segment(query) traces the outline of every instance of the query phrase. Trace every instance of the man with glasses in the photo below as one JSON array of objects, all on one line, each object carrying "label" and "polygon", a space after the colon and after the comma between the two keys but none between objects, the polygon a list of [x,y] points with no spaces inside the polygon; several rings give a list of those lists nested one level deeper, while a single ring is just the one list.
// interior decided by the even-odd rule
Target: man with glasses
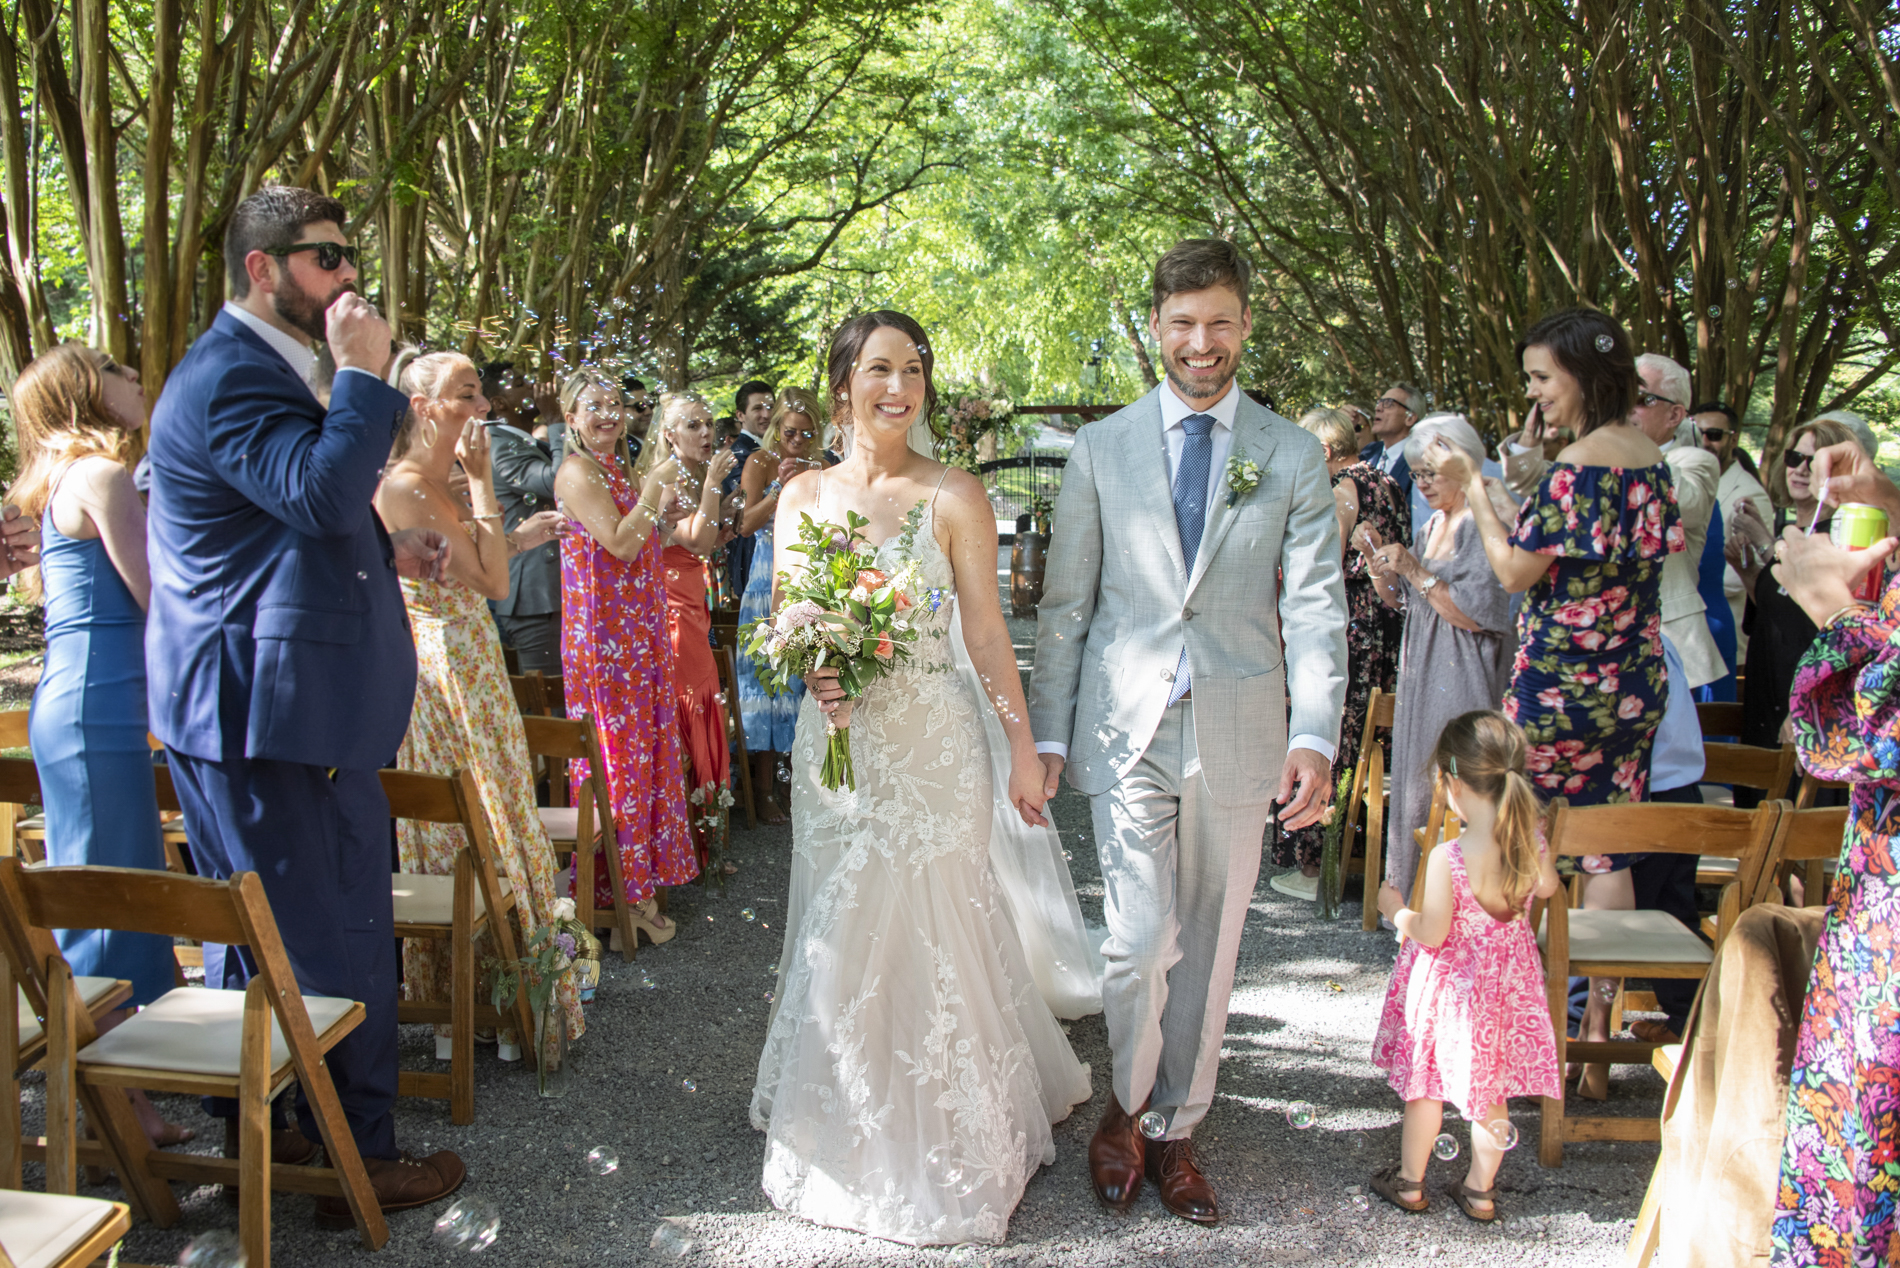
[{"label": "man with glasses", "polygon": [[628,422],[625,435],[630,460],[637,461],[642,451],[653,418],[654,402],[644,382],[636,376],[627,375],[622,378],[623,393],[625,397]]},{"label": "man with glasses", "polygon": [[1410,541],[1411,524],[1424,523],[1431,513],[1420,492],[1416,489],[1404,452],[1404,442],[1422,415],[1424,404],[1423,394],[1409,382],[1399,382],[1391,386],[1374,402],[1371,431],[1374,440],[1360,452],[1361,459],[1382,470],[1396,482],[1404,496],[1402,504],[1409,508],[1410,523],[1406,526],[1405,540]]},{"label": "man with glasses", "polygon": [[[1704,402],[1692,406],[1689,417],[1697,430],[1700,445],[1716,455],[1721,471],[1716,498],[1726,533],[1731,535],[1746,502],[1763,524],[1773,523],[1772,501],[1752,467],[1752,460],[1740,446],[1740,423],[1733,408],[1719,402]],[[1746,663],[1746,637],[1741,625],[1748,595],[1742,576],[1724,559],[1723,578],[1723,598],[1731,613],[1732,627],[1736,633],[1736,663]]]},{"label": "man with glasses", "polygon": [[[392,351],[389,324],[356,293],[355,249],[344,240],[346,210],[338,200],[301,188],[269,187],[239,203],[226,226],[224,257],[230,299],[170,376],[153,414],[148,531],[152,589],[146,632],[149,727],[166,746],[194,861],[201,875],[259,874],[299,986],[306,993],[361,1001],[366,1017],[324,1060],[382,1209],[419,1207],[453,1193],[466,1176],[461,1159],[447,1150],[419,1160],[397,1149],[392,1108],[398,1091],[397,970],[390,871],[391,818],[378,773],[401,746],[413,705],[417,659],[397,575],[441,580],[451,544],[436,530],[385,531],[370,503],[409,399],[381,380]],[[272,1132],[273,1161],[303,1163],[316,1153],[318,1132],[300,1092],[296,1127]],[[206,985],[240,990],[252,976],[249,950],[205,946]],[[338,368],[326,403],[312,393],[316,340],[324,340]],[[354,1220],[344,1199],[325,1195],[315,1203],[319,1227],[348,1229]],[[211,1100],[206,1111],[227,1118],[226,1153],[236,1143],[236,1102]]]}]

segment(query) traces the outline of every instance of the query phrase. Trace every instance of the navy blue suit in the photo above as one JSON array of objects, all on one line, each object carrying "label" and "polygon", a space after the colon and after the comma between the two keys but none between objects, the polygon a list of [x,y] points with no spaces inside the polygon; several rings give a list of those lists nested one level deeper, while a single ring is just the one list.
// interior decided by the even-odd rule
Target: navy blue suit
[{"label": "navy blue suit", "polygon": [[[396,996],[389,815],[376,770],[394,758],[414,704],[416,661],[389,540],[370,502],[408,398],[366,373],[338,373],[327,412],[283,358],[241,322],[222,312],[170,376],[153,413],[148,531],[153,593],[146,631],[150,725],[167,746],[194,859],[201,872],[222,878],[246,870],[260,874],[301,989],[364,1002],[369,1016],[329,1055],[328,1066],[364,1157],[396,1157],[391,1111],[396,1093]],[[206,947],[207,985],[240,988],[252,974],[248,952]],[[300,1106],[305,1134],[318,1134]]]},{"label": "navy blue suit", "polygon": [[[1401,451],[1389,474],[1399,486],[1408,504],[1412,498],[1413,481],[1408,462]],[[1381,442],[1375,441],[1361,450],[1360,458],[1376,466],[1383,466],[1387,447]]]}]

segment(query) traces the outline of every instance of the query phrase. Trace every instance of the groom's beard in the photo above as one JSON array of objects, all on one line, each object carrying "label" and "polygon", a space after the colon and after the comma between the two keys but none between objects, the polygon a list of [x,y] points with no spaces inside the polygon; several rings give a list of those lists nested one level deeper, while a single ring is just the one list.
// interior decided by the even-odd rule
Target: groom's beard
[{"label": "groom's beard", "polygon": [[1230,361],[1213,373],[1195,375],[1183,369],[1174,358],[1164,356],[1163,361],[1166,377],[1182,396],[1191,400],[1218,400],[1224,396],[1236,376],[1237,366]]}]

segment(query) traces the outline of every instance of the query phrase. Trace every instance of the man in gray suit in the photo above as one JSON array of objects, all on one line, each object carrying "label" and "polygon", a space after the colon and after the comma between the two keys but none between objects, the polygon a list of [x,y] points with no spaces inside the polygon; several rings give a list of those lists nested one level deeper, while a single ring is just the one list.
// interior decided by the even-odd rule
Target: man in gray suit
[{"label": "man in gray suit", "polygon": [[1344,700],[1347,660],[1341,545],[1323,450],[1312,436],[1243,396],[1234,379],[1250,328],[1250,264],[1225,241],[1184,240],[1156,262],[1151,319],[1168,381],[1137,403],[1080,431],[1064,476],[1041,604],[1029,713],[1052,796],[1062,771],[1090,800],[1106,894],[1104,1007],[1113,1058],[1112,1098],[1089,1149],[1096,1196],[1113,1210],[1127,1210],[1147,1175],[1172,1213],[1203,1224],[1218,1220],[1216,1194],[1195,1163],[1189,1136],[1211,1106],[1241,930],[1258,874],[1264,827],[1274,801],[1290,830],[1318,821],[1330,800],[1331,772]]},{"label": "man in gray suit", "polygon": [[[539,413],[538,424],[518,424],[498,400],[495,405],[503,420],[490,426],[491,455],[497,498],[504,516],[504,528],[510,535],[532,516],[556,510],[553,482],[559,459],[560,430],[565,426],[551,389],[533,394],[532,404]],[[558,538],[509,558],[510,588],[507,598],[489,603],[504,642],[515,648],[522,673],[537,671],[551,677],[561,676],[561,576]],[[497,379],[498,390],[509,390]],[[489,380],[485,371],[484,394]]]}]

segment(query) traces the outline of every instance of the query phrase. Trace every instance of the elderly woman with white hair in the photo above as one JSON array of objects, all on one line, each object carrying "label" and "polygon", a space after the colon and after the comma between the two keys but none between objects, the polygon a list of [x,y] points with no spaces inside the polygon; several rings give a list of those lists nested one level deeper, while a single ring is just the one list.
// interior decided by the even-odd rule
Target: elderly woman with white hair
[{"label": "elderly woman with white hair", "polygon": [[[1372,530],[1380,541],[1403,539],[1410,522],[1405,493],[1391,476],[1360,457],[1352,415],[1341,409],[1321,407],[1307,411],[1297,425],[1316,436],[1324,446],[1341,532],[1345,597],[1347,601],[1348,686],[1334,771],[1349,771],[1356,766],[1370,694],[1374,686],[1390,691],[1395,687],[1402,619],[1375,594],[1364,557],[1344,545],[1360,527]],[[1323,828],[1317,825],[1275,837],[1271,858],[1276,865],[1291,869],[1269,878],[1271,887],[1288,896],[1311,900],[1317,895]]]},{"label": "elderly woman with white hair", "polygon": [[[1439,734],[1450,720],[1468,711],[1497,708],[1508,687],[1514,647],[1512,601],[1489,564],[1462,485],[1440,478],[1429,447],[1439,439],[1467,456],[1475,469],[1485,460],[1483,440],[1462,414],[1439,414],[1420,421],[1405,442],[1405,458],[1432,513],[1415,531],[1413,545],[1373,543],[1364,533],[1355,535],[1381,601],[1405,612],[1392,752],[1392,803],[1388,820],[1385,877],[1403,893],[1410,893],[1419,855],[1413,832],[1426,822],[1432,793],[1431,759]],[[1487,481],[1501,520],[1516,514],[1498,481]]]}]

